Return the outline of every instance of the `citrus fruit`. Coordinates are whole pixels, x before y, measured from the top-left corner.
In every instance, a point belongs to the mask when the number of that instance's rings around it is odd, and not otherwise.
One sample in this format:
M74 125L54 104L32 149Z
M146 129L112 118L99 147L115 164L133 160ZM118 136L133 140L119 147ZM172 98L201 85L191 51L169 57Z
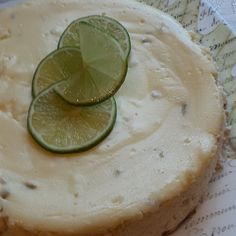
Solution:
M87 22L82 21L79 23L80 41L80 47L82 62L79 59L79 63L72 62L79 71L79 73L75 75L77 76L71 75L69 80L66 80L55 88L56 92L64 99L68 102L75 105L92 105L101 102L114 95L115 93L120 87L124 81L127 71L127 60L123 58L123 52L117 40L112 36L93 25ZM80 68L77 68L79 64Z
M61 37L58 46L59 48L67 46L71 46L80 48L80 35L79 26L81 21L90 23L91 24L113 36L119 43L123 51L124 55L124 57L128 57L130 53L131 48L131 44L129 35L127 31L124 27L124 26L114 19L106 16L95 15L91 15L89 16L83 17L76 20L71 23L64 32Z
M116 104L114 98L111 98L99 104L91 106L83 107L70 105L59 96L54 90L55 85L53 85L40 93L32 102L28 114L28 118L27 122L29 131L33 137L41 146L50 151L58 153L68 153L84 151L98 144L109 134L113 127L116 119Z

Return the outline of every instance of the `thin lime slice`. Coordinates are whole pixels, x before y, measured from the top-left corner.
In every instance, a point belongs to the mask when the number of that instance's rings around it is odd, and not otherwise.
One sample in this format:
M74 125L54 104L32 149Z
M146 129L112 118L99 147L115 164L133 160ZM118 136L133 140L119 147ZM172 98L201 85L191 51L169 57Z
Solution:
M89 105L101 102L114 95L115 93L120 87L124 81L127 71L127 60L123 58L123 52L118 42L110 35L89 23L81 21L79 24L80 46L80 50L82 55L82 65L80 69L80 76L71 76L71 79L65 81L55 88L56 92L69 103L76 105Z
M61 37L58 46L59 48L67 46L71 46L80 48L80 33L79 26L81 21L86 22L87 22L92 25L93 25L99 29L104 31L113 36L119 43L123 51L125 57L129 58L128 57L130 53L131 48L131 44L129 35L126 29L117 21L116 20L109 17L96 15L92 15L92 16L83 17L76 20L71 23L64 32Z
M36 70L34 76L32 84L32 94L34 98L39 92L45 89L49 86L61 80L64 80L72 77L79 77L80 75L82 64L82 60L80 51L76 48L65 47L61 49L54 51L41 61Z
M70 105L54 92L54 84L42 92L35 98L31 104L28 115L28 129L34 138L41 146L50 151L58 153L68 153L84 151L94 146L103 140L111 131L114 125L116 118L116 104L114 98L109 99L104 102L94 106L82 107Z

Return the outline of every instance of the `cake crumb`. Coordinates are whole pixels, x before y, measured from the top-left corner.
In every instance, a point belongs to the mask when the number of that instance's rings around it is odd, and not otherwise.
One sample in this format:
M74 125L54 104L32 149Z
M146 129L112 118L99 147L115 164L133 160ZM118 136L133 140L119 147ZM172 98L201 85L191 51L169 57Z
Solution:
M155 98L153 99L158 98L162 98L163 94L162 96L162 93L156 90L153 90L151 93L152 98Z
M10 192L7 190L5 189L0 192L0 197L5 200L6 199L8 199L10 195Z
M144 24L145 22L144 18L143 20L142 18L140 21L141 24Z
M144 40L143 38L141 42L145 44L146 43L152 43L152 40L149 38L144 38Z
M115 204L120 204L124 201L124 197L120 195L118 196L114 196L116 197L112 198L112 203Z
M1 28L0 29L0 40L1 40L5 39L10 38L11 34L11 33L9 29Z
M187 104L185 103L183 103L181 107L181 112L183 116L186 114L187 110Z
M24 185L28 188L32 190L37 189L37 186L34 184L29 182L25 182Z
M161 158L164 158L164 152L162 150L159 154L160 159Z
M121 175L122 171L117 169L117 171L116 169L113 174L115 177L119 177L117 176Z

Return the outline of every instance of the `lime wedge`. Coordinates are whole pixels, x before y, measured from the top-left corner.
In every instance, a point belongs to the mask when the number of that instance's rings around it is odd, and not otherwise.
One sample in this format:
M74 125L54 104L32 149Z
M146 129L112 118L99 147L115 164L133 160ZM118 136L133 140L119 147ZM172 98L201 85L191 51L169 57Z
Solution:
M67 47L54 51L41 61L36 70L34 76L32 84L32 94L34 98L39 92L45 89L49 86L61 80L67 79L72 77L71 76L75 77L79 76L81 70L82 64L82 60L80 51L76 48Z
M127 71L127 59L124 59L122 50L117 40L110 35L87 22L81 21L79 24L80 48L82 59L82 63L77 63L81 66L79 75L69 77L72 79L67 80L56 87L55 89L58 94L68 102L75 105L89 105L101 102L114 95L115 93L120 87L124 81Z
M130 53L131 48L131 44L129 35L126 29L117 21L116 20L109 17L96 15L92 15L92 16L83 17L76 20L71 23L64 32L61 37L58 46L59 48L67 46L71 46L80 48L80 32L79 28L80 26L80 22L86 22L111 35L118 41L123 51L125 57L129 58L128 57Z
M52 86L40 93L32 102L28 113L28 129L33 137L41 146L50 151L58 153L68 153L84 151L94 146L103 140L111 131L114 125L116 118L116 104L114 98L111 98L100 104L86 107L82 107L70 105L57 95L54 90L55 85Z

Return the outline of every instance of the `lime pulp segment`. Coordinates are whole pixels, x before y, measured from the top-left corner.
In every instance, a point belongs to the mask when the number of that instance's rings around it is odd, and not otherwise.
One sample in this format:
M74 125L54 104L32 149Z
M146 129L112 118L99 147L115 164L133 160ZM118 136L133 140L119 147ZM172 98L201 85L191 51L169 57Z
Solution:
M60 83L55 89L58 94L69 103L76 105L89 105L101 102L114 95L114 94L120 87L124 81L127 71L127 60L123 58L123 52L118 42L110 35L88 22L80 21L79 23L80 47L81 55L82 59L81 68L79 68L80 76L70 76L71 79L64 81L64 83Z
M100 142L109 134L113 127L116 119L116 104L114 98L111 98L100 104L86 107L73 106L67 103L56 94L54 90L55 85L53 85L42 92L35 98L31 104L28 115L28 130L39 144L46 149L58 153L68 153L84 151L94 146Z
M131 48L131 44L129 35L127 31L124 27L124 26L114 19L113 19L109 17L97 15L91 15L93 16L88 16L80 18L72 22L67 28L62 35L59 42L58 46L59 48L67 46L71 46L80 48L80 22L86 22L109 34L115 38L117 40L121 47L125 58L128 58Z

